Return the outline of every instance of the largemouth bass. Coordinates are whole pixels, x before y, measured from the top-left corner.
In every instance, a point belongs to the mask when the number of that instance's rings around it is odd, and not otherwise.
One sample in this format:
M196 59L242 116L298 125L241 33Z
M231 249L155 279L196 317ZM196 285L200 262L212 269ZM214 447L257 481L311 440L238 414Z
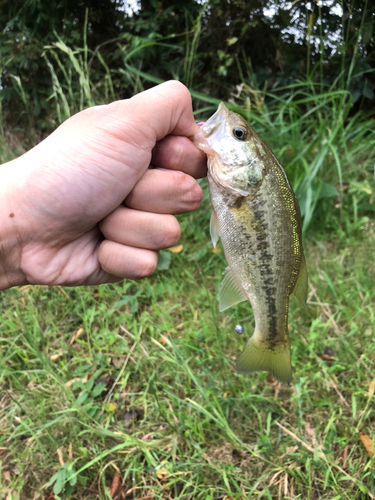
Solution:
M208 182L213 211L211 217L210 230L213 246L221 238L228 266L225 271L219 297L219 309L222 311L242 301L248 300L252 307L255 320L255 330L236 363L236 370L241 373L265 370L284 383L290 383L292 375L288 322L289 297L293 292L301 302L305 303L307 298L307 273L301 235L301 219L299 205L283 169L272 152L240 114L229 111L222 102L216 113L201 126L192 141L208 155Z

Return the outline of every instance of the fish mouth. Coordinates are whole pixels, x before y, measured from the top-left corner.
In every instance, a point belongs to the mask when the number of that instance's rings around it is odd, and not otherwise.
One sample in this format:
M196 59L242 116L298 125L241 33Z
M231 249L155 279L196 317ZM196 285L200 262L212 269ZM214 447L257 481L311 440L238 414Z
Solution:
M224 134L226 121L229 113L228 109L222 101L217 110L207 121L200 125L199 131L196 133L192 139L194 144L200 149L209 154L212 152L212 145L214 138L213 136L217 136L222 131Z
M217 131L221 124L225 124L229 111L223 102L221 102L216 112L201 126L199 131L204 138L208 138L210 136L216 131Z

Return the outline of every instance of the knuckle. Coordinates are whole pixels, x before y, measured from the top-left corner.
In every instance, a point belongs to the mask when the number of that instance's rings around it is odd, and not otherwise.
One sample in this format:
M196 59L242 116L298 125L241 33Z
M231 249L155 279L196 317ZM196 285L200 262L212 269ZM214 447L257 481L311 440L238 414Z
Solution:
M165 83L165 89L176 104L176 108L181 112L182 109L186 109L191 108L191 95L187 87L182 83L178 81L174 80L170 80Z
M185 157L185 149L183 145L180 140L175 140L173 143L173 148L169 155L169 164L171 169L178 171L182 171Z

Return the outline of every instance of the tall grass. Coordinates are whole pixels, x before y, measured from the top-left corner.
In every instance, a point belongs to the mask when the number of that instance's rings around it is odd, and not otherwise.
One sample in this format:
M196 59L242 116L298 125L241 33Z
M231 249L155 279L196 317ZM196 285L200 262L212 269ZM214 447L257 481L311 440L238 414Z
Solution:
M360 30L341 47L342 59L341 72L330 86L324 82L324 38L321 33L321 58L312 69L307 63L305 79L284 87L258 86L256 75L244 53L237 55L236 62L239 83L236 90L228 88L228 106L243 115L263 138L268 142L283 165L300 202L303 219L303 231L316 222L320 225L328 224L327 207L334 208L338 229L343 222L349 209L351 216L360 220L373 212L373 167L375 151L375 118L361 113L352 114L352 81L367 70L356 69L359 56L357 48L361 34ZM141 70L142 52L155 45L171 47L167 40L137 40L134 45L124 43L124 67L115 72L108 67L99 50L89 51L86 41L87 13L82 48L70 48L57 36L57 41L45 48L43 56L51 75L52 91L48 99L55 104L55 115L48 118L57 125L76 112L94 104L102 104L116 99L112 77L120 75L126 87L134 88L135 93L144 89L142 82L162 83L160 79ZM194 78L199 74L196 64L203 14L208 5L204 4L198 16L194 21L186 20L185 56L182 64L177 67L171 76L184 82L191 90L197 115L201 121L215 110L220 100L194 90ZM26 112L29 108L28 98L23 91L21 80L15 74L13 78ZM93 64L102 68L102 77L94 82L90 77ZM349 44L354 47L352 59L348 62L346 56ZM32 115L29 113L30 130L34 130ZM351 207L347 202L349 192L351 196ZM138 61L138 67L134 66L133 61Z
M88 107L109 102L115 100L115 96L110 69L108 67L99 50L93 51L89 50L86 39L87 33L88 11L86 11L85 22L83 36L83 47L73 49L67 46L61 38L56 34L57 41L46 47L43 56L50 73L52 82L52 92L48 98L55 103L56 117L56 124L60 124L71 115ZM93 82L90 76L90 72L94 59L102 66L102 76L99 82Z
M228 95L228 107L242 114L272 148L284 167L300 202L304 232L317 218L320 225L328 206L335 207L340 224L347 215L342 213L343 197L350 192L353 203L349 210L353 216L366 216L374 210L371 201L375 192L372 186L375 151L375 118L360 112L351 115L352 99L350 91L342 87L350 85L345 73L330 86L320 81L314 82L312 72L308 79L280 88L260 88L249 64L244 72L239 65L241 83L236 91ZM57 42L47 47L43 56L50 71L53 90L49 97L55 104L55 125L59 124L74 113L94 104L101 104L115 99L111 72L99 52L91 52L91 64L88 63L88 45L72 50L59 37ZM142 90L141 79L159 84L162 80L139 70L129 63L129 59L125 58L124 68L119 70L126 84ZM214 112L220 101L191 89L197 115L201 121ZM192 81L194 73L194 53L199 35L198 27L197 35L188 49L186 63L180 76L181 80L188 83ZM103 69L103 78L95 84L90 79L90 67L95 57ZM27 102L20 80L14 78L27 111ZM315 69L316 74L320 74L320 64ZM323 202L330 198L330 206Z
M304 231L310 225L317 212L318 204L325 198L335 198L337 203L341 204L341 198L345 184L355 182L366 182L372 176L375 156L375 119L361 114L350 116L351 96L348 91L309 82L300 82L268 93L260 105L254 106L245 113L247 117L257 130L271 145L284 167L300 201ZM246 85L242 92L244 102L249 95Z
M352 97L349 91L342 88L342 78L330 86L320 82L314 82L311 78L282 88L266 89L257 87L255 77L250 73L242 82L236 95L229 98L227 105L233 110L242 114L263 138L268 142L283 165L300 201L303 218L303 231L313 222L319 207L326 207L322 200L329 198L335 199L335 205L342 206L342 198L349 182L351 192L357 191L360 208L366 207L366 193L370 202L374 190L368 185L372 178L375 153L375 118L361 113L351 114ZM57 121L61 122L73 113L96 102L103 103L114 98L111 73L98 52L96 56L105 70L105 76L99 87L90 84L88 67L83 56L87 52L86 48L71 50L60 40L47 49L64 76L64 82L58 79L57 72L46 54L46 59L53 82L53 92L50 97L55 101ZM213 97L202 94L190 89L200 118L203 119L215 110L220 101ZM137 69L129 63L125 63L125 68L119 70L128 84L134 85L138 77L158 84L163 81ZM186 81L190 81L194 72L190 58L186 69ZM61 55L68 55L68 71L62 63ZM78 75L80 92L74 91ZM201 101L206 104L202 114ZM184 82L185 71L180 78ZM320 210L319 219L323 216Z
M65 44L58 36L58 41L47 47L44 56L46 63L51 75L52 83L52 92L49 97L55 104L57 124L61 123L75 113L86 108L98 104L107 103L115 99L114 91L110 71L99 51L92 54L102 66L104 74L100 82L93 83L90 79L90 68L88 62L88 52L87 45L80 49L72 49ZM57 68L61 72L62 78L58 76Z
M255 77L250 77L251 85L244 81L239 87L239 92L231 97L226 104L230 109L243 115L272 148L284 167L300 202L304 232L312 222L320 204L322 210L318 213L320 222L327 205L321 201L328 198L335 199L335 205L341 208L343 201L342 197L349 189L364 212L375 210L371 205L375 191L370 185L374 179L375 141L375 117L366 115L361 112L351 115L352 98L349 90L341 90L341 81L330 86L308 80L268 91L254 86ZM192 90L192 96L197 105L196 114L203 120L208 112L213 113L221 101ZM127 65L126 72L130 71L154 83L162 83L158 79ZM204 108L205 115L201 115L200 102L213 104ZM343 217L341 210L337 213Z

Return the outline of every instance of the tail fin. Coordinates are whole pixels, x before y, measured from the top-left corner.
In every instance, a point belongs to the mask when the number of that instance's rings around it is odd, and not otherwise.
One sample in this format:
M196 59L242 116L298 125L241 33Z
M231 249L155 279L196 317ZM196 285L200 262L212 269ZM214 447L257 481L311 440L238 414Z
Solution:
M267 371L278 380L284 383L290 383L292 379L292 374L290 350L289 343L284 344L280 344L272 348L265 347L263 343L256 340L253 335L247 342L244 349L236 363L236 371L240 373L247 373L259 371Z

